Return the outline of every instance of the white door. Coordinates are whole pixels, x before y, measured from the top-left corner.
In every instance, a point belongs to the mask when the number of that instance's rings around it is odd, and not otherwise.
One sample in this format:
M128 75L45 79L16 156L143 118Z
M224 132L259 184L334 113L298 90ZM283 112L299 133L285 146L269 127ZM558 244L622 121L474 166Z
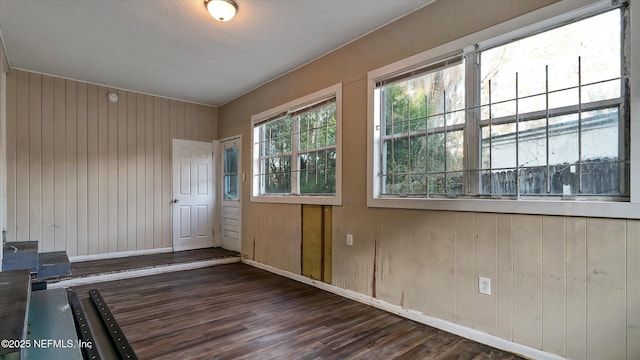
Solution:
M213 228L214 200L212 143L173 139L172 143L173 169L173 243L174 251L213 247Z
M237 251L241 251L241 177L241 138L239 137L220 141L221 167L220 175L221 207L220 215L221 217L221 247L230 250Z

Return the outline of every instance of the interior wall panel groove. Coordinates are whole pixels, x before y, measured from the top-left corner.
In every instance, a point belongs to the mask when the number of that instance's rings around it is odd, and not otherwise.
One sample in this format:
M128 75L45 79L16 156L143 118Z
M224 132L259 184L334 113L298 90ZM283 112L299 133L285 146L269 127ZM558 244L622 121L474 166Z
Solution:
M39 241L39 251L55 251L66 250L69 256L150 249L172 246L171 180L171 138L179 138L188 140L209 141L217 138L217 109L210 107L118 90L119 101L113 104L106 99L110 88L16 70L12 70L7 77L7 241Z

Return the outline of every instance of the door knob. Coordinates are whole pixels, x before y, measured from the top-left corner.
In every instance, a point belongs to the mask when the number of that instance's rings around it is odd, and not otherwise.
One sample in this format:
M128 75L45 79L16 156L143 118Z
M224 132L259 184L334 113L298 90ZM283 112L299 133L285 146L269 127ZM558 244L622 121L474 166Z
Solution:
M177 203L180 201L177 199L172 200L173 203Z

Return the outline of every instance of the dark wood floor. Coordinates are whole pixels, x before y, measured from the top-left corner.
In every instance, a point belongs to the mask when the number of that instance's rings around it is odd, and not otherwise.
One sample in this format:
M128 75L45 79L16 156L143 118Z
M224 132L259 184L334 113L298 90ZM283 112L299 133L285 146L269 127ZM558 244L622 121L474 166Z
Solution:
M291 280L242 264L231 264L78 287L74 289L84 298L89 289L98 288L140 359L394 359L520 359L517 356L438 330Z
M230 257L239 257L239 253L219 248L208 248L204 249L144 255L110 259L88 261L71 263L71 273L73 277L119 272L137 269L149 268L166 265L193 262L214 259L218 259Z

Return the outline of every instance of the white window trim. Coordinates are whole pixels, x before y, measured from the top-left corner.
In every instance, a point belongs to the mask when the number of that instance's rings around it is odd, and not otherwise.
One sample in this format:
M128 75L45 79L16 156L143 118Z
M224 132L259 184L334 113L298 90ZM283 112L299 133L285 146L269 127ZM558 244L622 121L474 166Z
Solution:
M338 206L342 205L342 82L307 95L252 116L251 119L251 131L252 141L251 152L252 162L251 185L252 190L250 200L252 202L278 203L324 205L331 205ZM254 133L254 126L255 124L292 109L300 108L335 95L336 101L336 191L335 195L303 195L275 194L259 195L259 184L254 175L260 171L260 165L258 157L254 154L259 154L259 148Z
M630 202L618 202L578 200L520 199L485 199L417 198L379 197L380 190L377 186L377 175L380 171L374 160L379 141L375 138L374 95L376 81L428 64L434 60L464 49L465 53L473 49L473 44L478 44L484 48L524 34L530 33L534 30L547 28L554 24L560 24L574 18L606 9L611 6L611 0L590 1L585 7L585 0L564 0L559 2L505 22L369 72L368 82L367 167L367 207L376 207L507 213L600 217L640 219L640 47L637 39L631 34L640 34L640 3L631 2L630 6L635 7L630 12L631 73L630 88L630 137L631 141Z

